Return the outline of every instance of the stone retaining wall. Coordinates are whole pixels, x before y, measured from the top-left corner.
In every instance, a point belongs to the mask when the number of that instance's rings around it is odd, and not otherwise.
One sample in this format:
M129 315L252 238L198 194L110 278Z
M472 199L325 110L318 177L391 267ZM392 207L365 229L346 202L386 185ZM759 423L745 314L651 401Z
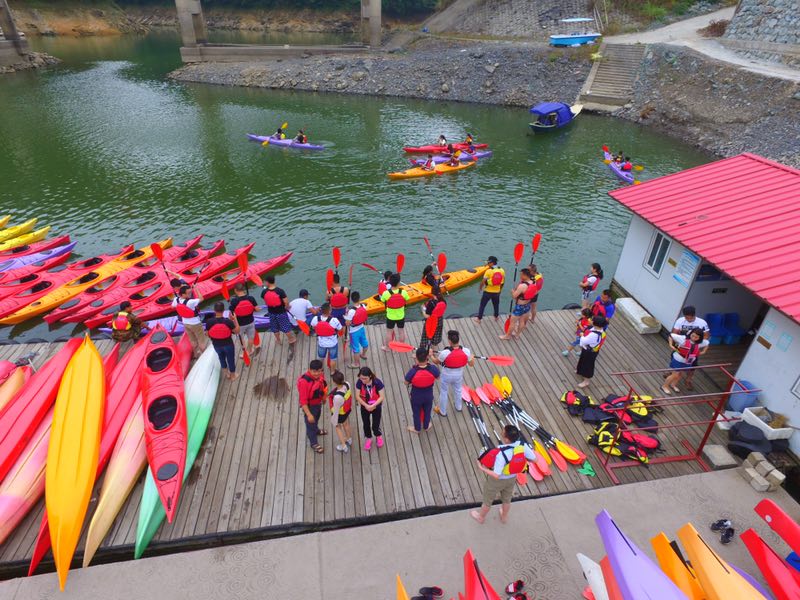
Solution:
M764 42L763 48L750 43L751 49L746 48L740 51L745 55L761 59L780 61L792 65L800 66L800 59L797 55L800 50L800 0L740 0L736 13L727 28L724 39L755 43ZM779 45L787 45L787 51L782 51Z

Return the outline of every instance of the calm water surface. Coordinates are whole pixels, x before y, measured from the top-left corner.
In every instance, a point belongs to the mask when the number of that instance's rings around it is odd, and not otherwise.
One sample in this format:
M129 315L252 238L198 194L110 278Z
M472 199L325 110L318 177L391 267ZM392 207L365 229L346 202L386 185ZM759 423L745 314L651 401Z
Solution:
M127 242L142 245L170 235L178 242L203 232L207 242L224 238L229 250L256 240L255 257L266 258L291 250L296 254L278 280L291 296L301 287L312 289L312 300L320 300L333 245L341 246L344 264L368 262L385 269L394 264L396 252L406 253L406 280L413 280L429 258L421 236L429 236L435 252L446 251L451 268L473 267L495 253L513 271L512 247L538 231L544 236L537 259L546 281L539 306L552 309L578 299L576 283L593 260L601 263L610 279L616 264L630 216L606 195L620 185L600 159L601 144L623 149L645 166L644 180L707 162L712 158L636 125L584 114L571 127L549 135L529 136L527 110L489 106L178 84L165 80L166 73L179 66L178 37L173 32L137 37L32 40L36 46L64 59L62 66L39 73L17 74L0 78L0 214L13 213L16 222L33 216L80 241L76 250L84 257L114 250ZM431 143L441 133L454 140L468 131L491 145L495 155L468 172L428 179L390 182L384 174L407 167L402 145ZM245 139L248 132L269 133L286 120L292 132L301 127L328 150L318 153L262 147ZM38 320L0 331L21 340L69 334L72 324L51 330ZM474 286L451 297L451 313L469 314L477 310L477 292ZM375 274L357 266L353 289L374 290ZM340 41L332 38L273 38L271 42Z

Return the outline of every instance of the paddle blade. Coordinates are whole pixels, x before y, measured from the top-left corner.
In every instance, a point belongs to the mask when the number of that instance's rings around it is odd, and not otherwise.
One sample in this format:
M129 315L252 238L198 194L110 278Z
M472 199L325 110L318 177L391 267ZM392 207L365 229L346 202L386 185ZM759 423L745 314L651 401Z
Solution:
M434 308L430 316L438 317L436 318L442 317L445 313L447 306L446 302L440 301Z
M605 152L609 152L609 149L607 145L604 145L600 148Z
M251 364L251 358L248 351L244 348L243 355L243 360L245 365L249 367Z
M524 252L525 248L523 243L520 242L515 245L514 250L514 260L517 265L522 259Z
M547 460L543 454L537 450L533 450L536 456L536 466L543 476L548 476L552 474L549 464Z
M536 463L532 461L528 461L528 471L531 476L534 480L538 482L543 480L544 478Z
M333 283L334 273L332 269L328 269L326 273L326 291L330 291L333 285Z
M405 265L405 256L401 253L400 252L397 256L396 261L396 270L397 274L402 273L404 265Z
M261 344L261 339L259 331L256 328L255 332L253 342L254 347L258 348Z
M640 185L642 182L639 180L634 180L633 184L636 185Z
M333 247L332 252L333 263L336 269L338 269L341 259L341 251L339 247L337 246L338 247Z
M480 400L486 404L491 404L491 402L484 389L482 388L476 388L476 390L475 391Z
M431 340L435 335L438 323L438 318L432 315L426 319L425 326L425 330L426 336Z
M642 165L635 165L634 164L633 169L637 171L641 171L644 170L645 167Z
M487 360L498 366L510 366L514 364L515 358L511 356L497 355L487 357Z
M415 350L415 347L409 344L401 342L395 341L390 341L388 345L390 349L396 352L411 352Z
M242 274L246 276L248 268L248 258L246 254L242 252L237 258L237 262L239 267Z
M154 256L156 256L159 261L163 262L164 255L163 252L163 248L158 243L154 243L149 246Z
M351 264L349 270L348 283L348 287L352 287L353 273L354 264Z
M301 331L307 336L310 336L311 333L310 328L307 322L300 320L302 321L298 321L298 326Z
M470 389L470 398L474 405L479 406L481 402L481 399L476 390Z
M555 463L559 470L566 472L568 468L567 464L564 458L557 450L553 448L548 448L549 454L552 459L553 463Z
M523 486L527 484L527 478L526 473L522 472L521 472L516 475L516 480L518 485Z
M250 275L249 280L258 286L262 286L263 285L263 281L259 275L255 272Z
M362 266L371 270L377 273L381 273L380 272L377 268L372 265L368 263L361 263Z
M222 288L222 293L223 297L227 300L230 300L230 292L229 290L227 281L223 281Z
M612 161L609 159L604 159L603 162L607 165L611 163Z
M288 125L288 122L284 122L281 126L282 131L283 130L287 129Z
M505 334L508 335L510 328L511 320L511 316L509 315L506 320L503 327L504 331Z
M501 379L502 385L502 389L505 394L510 397L512 393L513 389L512 383L509 377L503 376Z
M572 464L583 464L583 459L576 451L576 450L561 440L555 439L556 448L563 458Z
M505 394L503 390L501 377L496 373L495 373L492 380L492 384L496 390L497 390L501 396L504 396Z
M407 593L403 583L398 573L396 576L396 600L409 600L409 597Z
M471 389L466 384L462 384L461 395L463 401L467 402L471 401L471 397L470 395Z
M438 255L437 260L437 267L440 274L444 273L446 269L447 263L447 256L443 252Z
M429 252L430 253L432 254L432 247L430 243L428 238L425 236L424 235L423 239L426 245Z
M544 459L547 465L552 464L552 460L546 449L544 447L540 442L540 441L534 438L533 441L535 452Z
M481 388L484 392L487 397L490 401L490 403L494 403L498 399L500 399L496 397L496 391L493 387L491 383L485 383Z
M269 139L266 139L261 143L262 147L265 147L269 145Z
M532 249L534 254L537 252L541 241L541 233L536 233L533 238L532 241Z

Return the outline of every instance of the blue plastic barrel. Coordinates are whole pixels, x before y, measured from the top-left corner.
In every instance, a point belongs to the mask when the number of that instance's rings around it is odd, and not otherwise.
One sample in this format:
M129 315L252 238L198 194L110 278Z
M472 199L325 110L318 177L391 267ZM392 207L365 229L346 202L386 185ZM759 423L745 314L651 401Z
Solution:
M758 386L746 380L740 380L741 386L735 382L732 387L732 392L740 392L731 395L728 400L727 409L732 411L743 412L745 408L751 407L757 405L759 396L758 392L750 391L758 389Z

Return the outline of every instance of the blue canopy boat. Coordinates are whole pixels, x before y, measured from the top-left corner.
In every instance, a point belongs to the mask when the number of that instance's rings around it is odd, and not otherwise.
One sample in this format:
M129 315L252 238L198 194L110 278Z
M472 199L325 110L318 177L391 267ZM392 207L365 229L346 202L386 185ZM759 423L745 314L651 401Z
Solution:
M535 132L546 132L563 127L572 122L581 111L584 105L578 104L571 106L561 102L547 102L536 105L530 109L530 113L537 115L534 122L529 123L530 128Z
M550 36L550 45L555 46L568 47L594 43L595 40L601 36L601 33L589 30L588 26L584 26L582 32L575 31L564 34L555 34ZM589 18L569 18L560 20L563 23L572 24L585 23L593 23L595 19Z

